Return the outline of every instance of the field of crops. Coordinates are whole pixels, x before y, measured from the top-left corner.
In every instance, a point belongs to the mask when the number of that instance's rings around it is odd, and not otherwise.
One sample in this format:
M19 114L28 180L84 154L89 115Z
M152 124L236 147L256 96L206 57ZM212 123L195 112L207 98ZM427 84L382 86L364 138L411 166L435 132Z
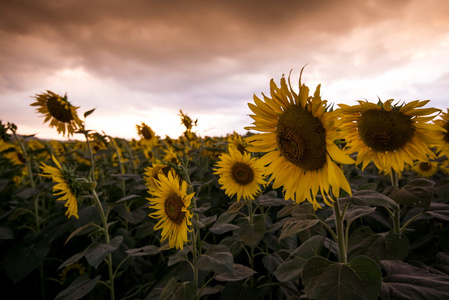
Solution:
M234 132L225 137L200 136L195 131L196 122L181 110L180 121L185 127L185 133L177 139L159 137L145 122L135 122L141 140L127 140L84 128L85 118L96 118L93 110L85 112L82 118L66 97L49 92L35 96L37 111L65 140L43 140L33 136L23 136L12 120L2 120L0 128L0 238L2 299L283 299L449 299L449 162L448 114L431 107L426 100L400 104L391 100L377 103L362 102L332 110L320 97L320 87L313 93L303 84L296 94L283 77L279 86L271 82L271 94L249 104L254 122L247 127L258 132L240 136Z

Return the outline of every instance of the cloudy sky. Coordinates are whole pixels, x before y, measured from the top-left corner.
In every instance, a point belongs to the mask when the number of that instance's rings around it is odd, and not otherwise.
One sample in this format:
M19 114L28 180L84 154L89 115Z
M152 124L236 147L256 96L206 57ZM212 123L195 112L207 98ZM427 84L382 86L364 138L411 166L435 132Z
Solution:
M293 81L297 81L300 69L307 64L302 81L312 89L321 82L321 97L332 103L355 104L359 98L371 101L394 99L406 101L431 99L428 105L447 110L449 99L449 1L445 0L312 1L290 0L273 1L255 0L98 0L89 1L74 0L2 0L0 6L0 120L17 124L19 134L36 134L41 138L63 138L45 124L30 105L35 94L50 90L59 94L67 93L72 104L80 106L79 113L97 108L87 119L86 127L118 137L137 138L135 125L145 121L160 136L178 137L183 131L178 114L180 109L198 122L197 132L201 136L222 136L235 130L243 135L251 120L248 105L254 95L269 94L269 82L272 77L277 81L292 70Z

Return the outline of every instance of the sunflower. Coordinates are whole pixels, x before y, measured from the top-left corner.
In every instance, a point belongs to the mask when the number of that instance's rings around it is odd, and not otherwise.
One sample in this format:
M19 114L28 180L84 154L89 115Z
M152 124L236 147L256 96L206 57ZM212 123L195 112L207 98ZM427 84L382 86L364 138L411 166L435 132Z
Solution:
M447 109L447 112L442 112L441 117L441 119L434 120L434 123L445 129L446 131L440 133L440 140L443 142L438 145L436 145L437 151L440 157L441 156L445 155L448 159L449 157L449 109Z
M71 216L75 216L78 220L78 200L80 197L82 189L80 185L76 182L73 173L64 166L63 168L53 154L52 156L53 162L56 164L57 168L49 166L44 163L40 166L44 174L38 174L41 176L51 178L53 182L57 183L53 188L53 194L62 196L56 200L58 201L66 201L65 206L67 209L66 215L70 218Z
M160 160L156 160L151 167L149 166L144 169L144 176L145 184L151 189L153 189L157 187L156 181L158 178L159 174L164 174L166 177L171 169L171 167L165 164L161 163L161 161Z
M36 111L44 115L45 117L44 123L50 121L50 127L56 127L58 134L62 132L63 136L67 133L68 136L72 135L79 128L83 127L82 123L77 114L77 110L79 107L74 106L67 100L67 95L61 96L47 90L47 93L37 94L34 97L37 101L31 104L31 106L37 106Z
M423 162L417 161L411 168L412 171L422 177L426 177L427 178L431 177L436 174L439 169L439 163L436 161L429 161Z
M161 173L156 181L156 188L150 188L149 193L155 197L146 199L150 201L150 208L157 211L149 214L150 217L160 219L153 229L156 230L162 229L161 238L161 242L168 238L170 247L182 250L184 243L188 241L187 234L192 230L188 227L192 225L191 220L193 214L190 210L189 207L194 194L187 194L187 183L176 176L174 172L169 172L168 177Z
M246 150L247 144L242 138L239 134L234 131L232 135L229 136L227 140L228 142L229 147L232 147L237 149L242 153L244 153Z
M334 196L338 197L341 189L351 194L350 186L341 169L334 161L351 165L354 161L343 153L334 142L339 136L337 130L338 124L337 111L327 112L326 107L327 101L320 99L320 85L318 85L313 97L309 95L309 88L302 84L300 72L298 94L292 90L289 77L287 86L286 80L282 76L280 88L271 79L270 86L272 99L264 95L263 101L254 95L255 105L251 103L247 104L254 114L249 116L254 120L253 125L245 128L263 132L246 138L250 145L247 149L252 152L268 152L261 159L263 165L267 165L266 175L271 174L270 181L275 189L283 186L284 198L289 199L294 199L297 204L307 200L313 204L314 209L321 208L316 199L316 195L320 191L327 205L333 206L328 200L331 190Z
M151 128L151 127L147 125L143 122L141 122L141 125L136 125L137 131L138 134L141 138L140 142L144 145L146 146L150 146L150 147L156 144L158 140L158 139L155 133Z
M438 137L444 129L439 126L427 123L434 118L433 114L440 111L435 108L420 108L429 102L429 100L423 101L416 100L404 105L392 105L393 98L382 103L379 99L378 105L367 101L358 101L359 105L350 106L340 103L342 114L342 124L341 129L345 134L346 145L345 150L349 153L357 153L356 164L362 163L362 170L372 161L381 172L387 172L391 169L398 173L402 172L405 164L413 165L414 159L426 163L429 158L434 159L435 155L428 145L437 145L441 143Z
M236 194L238 203L242 197L245 200L253 200L256 195L260 192L260 185L265 185L264 174L265 168L259 159L255 157L251 159L251 154L247 152L242 153L236 148L229 147L229 153L225 153L220 156L218 161L214 170L214 174L220 175L218 181L221 186L221 189L225 189L225 194L232 198Z

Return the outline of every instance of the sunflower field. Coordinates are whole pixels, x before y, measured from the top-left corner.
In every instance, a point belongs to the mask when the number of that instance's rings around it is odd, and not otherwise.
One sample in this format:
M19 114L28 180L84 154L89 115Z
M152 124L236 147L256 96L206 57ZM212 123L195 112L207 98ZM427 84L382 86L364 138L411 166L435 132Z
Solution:
M160 137L143 121L135 126L140 140L128 140L86 128L86 119L96 117L93 109L81 114L66 96L49 91L35 95L36 114L63 136L62 140L45 140L20 134L20 128L8 120L0 121L0 278L3 299L260 299L449 299L449 113L430 106L430 101L355 101L354 105L331 105L320 97L320 85L313 91L300 81L292 88L290 77L270 82L270 95L257 96L248 104L253 122L246 127L248 133L243 136L234 132L222 137L199 136L195 130L197 123L181 110L179 117L186 130L178 139Z

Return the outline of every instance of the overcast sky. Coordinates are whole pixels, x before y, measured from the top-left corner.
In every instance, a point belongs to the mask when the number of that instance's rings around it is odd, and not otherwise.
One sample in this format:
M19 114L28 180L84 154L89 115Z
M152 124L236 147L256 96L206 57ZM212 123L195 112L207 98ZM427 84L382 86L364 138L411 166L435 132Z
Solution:
M63 139L54 129L50 129L30 105L35 94L50 90L59 94L67 93L70 103L80 107L79 114L96 107L95 112L87 118L87 128L105 132L109 135L130 139L137 137L135 125L145 121L160 136L178 137L183 131L178 114L180 109L198 122L197 132L201 136L223 136L234 131L245 134L244 126L250 125L248 102L252 102L253 95L269 94L269 82L272 77L278 83L281 76L293 69L292 81L297 82L300 69L307 64L302 81L312 89L321 82L321 97L332 103L356 104L355 100L364 99L375 102L392 98L406 101L431 99L428 105L447 110L449 100L449 0L324 1L202 0L95 0L91 1L73 0L1 0L0 7L0 120L17 124L20 135L36 133L39 138Z

